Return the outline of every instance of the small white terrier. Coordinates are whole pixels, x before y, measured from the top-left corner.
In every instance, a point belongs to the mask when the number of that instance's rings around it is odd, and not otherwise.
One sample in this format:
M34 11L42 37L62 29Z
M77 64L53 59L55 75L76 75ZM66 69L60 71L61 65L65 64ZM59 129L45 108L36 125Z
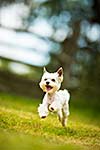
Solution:
M42 104L39 105L38 110L40 118L46 118L50 111L51 112L57 112L59 119L60 123L61 121L62 126L65 126L67 122L67 120L69 113L69 104L68 104L70 97L70 95L66 89L64 90L59 90L62 82L63 80L63 71L62 67L60 67L57 72L53 73L51 73L47 72L45 68L44 69L44 73L41 80L40 84L39 84L41 89L45 92L46 92L45 96L44 96Z

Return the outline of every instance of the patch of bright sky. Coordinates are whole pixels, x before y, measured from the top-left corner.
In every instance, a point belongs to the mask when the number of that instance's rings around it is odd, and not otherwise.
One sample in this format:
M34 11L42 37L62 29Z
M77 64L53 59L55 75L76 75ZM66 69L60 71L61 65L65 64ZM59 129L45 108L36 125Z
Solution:
M50 51L51 47L50 48L51 44L50 46L49 41L48 42L42 39L35 36L35 35L23 32L21 34L21 32L19 33L15 32L15 31L2 28L0 28L0 42L2 43L9 44L13 45L17 47L30 48L34 49L42 53L48 53Z
M58 42L63 42L66 38L71 36L73 33L72 29L70 27L66 26L62 28L58 28L54 34L53 38Z
M71 20L71 16L70 12L66 11L62 11L57 17L57 15L53 15L50 19L50 21L49 21L52 26L57 29L58 28L60 28L68 24Z
M63 23L68 23L71 19L71 15L69 11L62 11L59 16L59 21Z
M49 63L50 59L49 55L43 55L41 54L40 56L40 53L37 53L33 51L30 51L30 52L24 49L16 48L12 48L7 46L7 47L4 45L0 45L0 56L11 59L17 61L18 61L26 63L30 65L43 66Z
M52 26L53 28L54 26L55 32L53 32L53 39L58 42L63 42L66 38L70 37L73 33L73 31L71 27L70 28L68 24L71 20L71 16L70 12L66 11L62 11L58 16L54 15L51 17L49 22Z
M24 18L28 17L29 13L29 7L28 7L23 3L16 3L18 4L14 4L2 7L1 9L0 7L0 21L1 25L2 25L6 27L20 29L18 28L23 28L23 18Z
M100 25L99 24L95 24L91 25L87 20L85 20L81 22L81 33L82 35L87 37L91 42L97 42L95 41L100 42Z
M36 34L40 36L47 37L51 37L54 31L48 20L45 19L40 17L37 17L34 22L32 26L30 26L28 30L35 33Z
M44 65L49 62L50 58L49 53L52 52L59 52L60 48L60 46L59 42L63 42L72 32L71 33L71 28L66 25L65 29L64 26L64 25L70 21L71 17L70 13L66 11L62 11L59 15L59 16L54 17L53 15L49 21L47 18L43 18L40 14L36 19L34 19L32 24L31 25L28 29L29 31L34 33L37 34L38 36L37 36L35 35L30 33L22 32L19 33L12 30L4 29L5 28L0 28L0 40L1 46L3 50L2 51L0 47L0 54L8 58L8 57L13 59L17 60L17 59L24 62L35 65L38 64ZM29 8L23 3L17 4L19 3L15 4L12 4L1 8L0 13L0 22L2 26L9 28L13 28L17 29L24 28L23 22L23 18L27 18L29 14ZM58 42L58 43L50 41L49 38L53 38L54 40ZM46 1L47 0L38 1L40 0L34 0L41 3ZM44 9L44 15L47 10ZM33 51L29 51L29 49L33 49ZM40 37L44 37L42 38L40 38L38 37L39 35ZM18 53L15 52L18 50ZM38 57L38 61L37 63L37 59ZM26 58L29 57L30 59ZM47 58L47 60L44 59ZM8 48L7 46L8 44ZM4 47L5 45L5 49ZM22 56L23 54L23 58ZM34 58L34 62L33 60Z
M100 42L100 25L99 24L95 24L93 25L92 25L88 32L86 34L87 38L92 42L96 42L96 41Z

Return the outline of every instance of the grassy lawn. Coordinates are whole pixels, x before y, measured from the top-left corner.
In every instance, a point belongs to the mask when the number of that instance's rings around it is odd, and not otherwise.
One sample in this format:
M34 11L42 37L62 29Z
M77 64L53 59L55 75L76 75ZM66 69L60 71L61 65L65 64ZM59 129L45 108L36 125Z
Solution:
M17 96L8 94L5 94L1 93L0 96L0 150L17 150L24 149L33 150L33 149L37 150L41 149L46 150L44 149L53 150L100 150L100 118L99 113L95 111L97 110L88 109L87 107L83 107L80 105L76 107L73 103L72 101L70 105L71 107L70 109L71 113L69 119L67 128L63 128L59 122L56 115L54 114L50 114L46 119L42 120L40 119L38 115L37 110L38 104L41 102L38 100L30 99Z

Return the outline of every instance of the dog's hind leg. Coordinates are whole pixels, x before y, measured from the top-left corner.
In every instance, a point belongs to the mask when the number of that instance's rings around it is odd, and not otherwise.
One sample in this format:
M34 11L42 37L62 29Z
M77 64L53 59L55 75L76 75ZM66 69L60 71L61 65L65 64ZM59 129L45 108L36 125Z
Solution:
M60 123L61 121L62 126L65 126L66 124L66 118L63 114L63 112L61 108L58 112L58 116Z
M67 125L67 122L69 114L69 104L67 103L63 106L62 113L63 117L62 120L62 125L65 126Z
M60 123L61 121L62 123L63 113L62 115L62 110L61 109L57 112Z
M62 109L63 118L62 119L62 126L64 126L64 128L67 124L68 116L67 117L63 111Z

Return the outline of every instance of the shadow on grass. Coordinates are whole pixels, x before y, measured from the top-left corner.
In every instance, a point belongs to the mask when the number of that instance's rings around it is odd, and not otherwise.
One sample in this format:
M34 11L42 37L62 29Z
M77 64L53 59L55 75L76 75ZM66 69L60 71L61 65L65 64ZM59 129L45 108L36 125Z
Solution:
M77 150L75 149L79 150L81 149L80 146L78 146L71 144L58 143L53 141L53 142L48 139L48 140L43 137L39 136L35 136L23 134L18 134L20 133L5 130L3 131L0 130L0 140L1 138L0 143L0 149L3 150L21 150L19 149L26 150L34 150L32 149L39 150L41 149L46 150L67 150L65 149L70 150Z

